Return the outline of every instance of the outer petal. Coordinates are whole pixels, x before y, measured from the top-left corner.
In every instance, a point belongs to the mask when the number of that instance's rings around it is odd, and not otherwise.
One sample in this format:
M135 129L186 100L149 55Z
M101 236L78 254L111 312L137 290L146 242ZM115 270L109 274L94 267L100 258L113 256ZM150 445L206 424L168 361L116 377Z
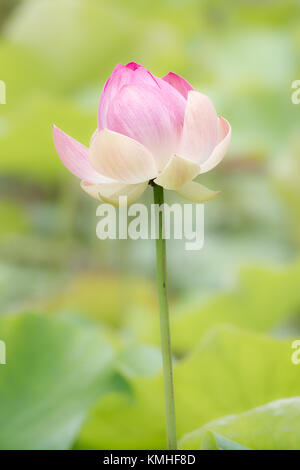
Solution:
M142 66L134 62L131 62L126 65L118 64L113 71L111 76L107 81L102 92L98 110L98 126L99 130L107 128L107 114L110 103L111 103L123 86L130 85L148 85L158 87L157 79L146 69Z
M199 202L197 203L205 202L216 197L219 193L219 191L213 191L198 183L191 181L178 190L177 191L178 194L184 198L193 202Z
M157 176L157 171L154 160L150 152L141 144L133 139L118 133L105 129L96 134L91 143L89 154L89 160L92 166L107 177L128 184L134 184L147 181Z
M121 183L101 184L90 184L82 180L81 185L82 189L92 197L101 201L109 203L119 207L119 197L123 196L127 196L127 205L129 205L136 201L143 193L147 187L148 182L130 185L126 185Z
M128 68L134 71L137 70L137 69L142 67L141 65L137 63L132 61L133 62L130 62L126 64L126 68Z
M88 148L66 134L54 125L53 126L53 137L56 150L63 163L69 171L79 178L87 181L91 183L99 183L109 181L108 179L97 172L91 165L88 159Z
M128 136L141 143L150 150L155 159L158 170L160 170L165 166L172 154L176 153L178 149L183 123L186 103L182 96L166 83L161 80L164 85L164 89L147 84L139 85L124 86L115 98L110 104L107 116L107 128L114 131Z
M196 162L200 165L209 157L216 145L218 140L218 118L214 106L209 98L205 95L195 91L189 91L182 135L180 154L186 158Z
M134 75L133 73L131 84L136 85L148 85L152 86L157 87L159 86L158 81L159 79L156 77L148 70L142 66L138 66L135 70ZM131 64L127 64L127 66L125 67L127 67Z
M230 142L231 138L231 127L229 123L225 118L219 117L219 125L218 142L219 142L208 159L202 164L200 173L204 173L209 171L220 163L224 157L229 147Z
M189 90L190 92L194 88L184 79L178 75L172 72L170 72L161 79L165 81L175 88L185 99L187 99Z
M180 188L199 174L200 170L199 165L191 161L178 156L174 155L170 160L165 168L161 174L154 180L156 184L160 185L166 189L172 190L176 190Z
M118 64L113 71L112 74L106 82L103 89L100 99L98 110L98 126L99 130L100 130L106 127L106 117L109 104L111 101L122 87L123 86L131 83L134 74L134 70L130 67L126 67L122 64Z

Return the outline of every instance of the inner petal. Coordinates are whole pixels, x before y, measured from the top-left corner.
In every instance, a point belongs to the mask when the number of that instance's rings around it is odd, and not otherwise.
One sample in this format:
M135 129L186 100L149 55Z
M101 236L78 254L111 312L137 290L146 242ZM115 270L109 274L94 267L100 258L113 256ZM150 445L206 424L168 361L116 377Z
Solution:
M176 92L176 96L171 96L162 92L161 88L147 85L130 85L122 88L110 105L107 114L107 128L114 131L128 136L136 140L146 146L152 153L156 161L158 171L163 168L171 156L178 148L184 120L185 106L185 100Z

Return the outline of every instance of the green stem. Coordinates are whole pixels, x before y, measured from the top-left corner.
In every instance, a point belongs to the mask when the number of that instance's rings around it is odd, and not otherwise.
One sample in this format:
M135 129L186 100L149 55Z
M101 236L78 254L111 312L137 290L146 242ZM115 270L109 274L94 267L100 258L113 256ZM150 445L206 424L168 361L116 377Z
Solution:
M177 450L176 421L175 414L174 391L173 383L172 360L170 337L169 314L167 287L166 262L166 241L163 237L163 229L164 217L163 210L159 210L159 226L158 237L156 241L157 284L160 315L161 343L163 366L164 388L165 402L166 418L167 438L168 450ZM154 203L160 206L164 203L164 193L162 187L152 183L154 194Z

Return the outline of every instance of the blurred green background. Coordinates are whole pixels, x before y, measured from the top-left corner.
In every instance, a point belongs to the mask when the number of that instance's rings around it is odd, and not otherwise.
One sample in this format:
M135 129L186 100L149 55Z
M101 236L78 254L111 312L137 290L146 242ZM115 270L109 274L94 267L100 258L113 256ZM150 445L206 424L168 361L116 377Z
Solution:
M183 448L222 448L218 435L253 449L300 449L300 365L292 364L292 340L300 337L300 105L291 104L292 82L300 77L300 6L298 0L153 0L149 1L127 0L0 0L0 77L7 85L6 105L0 105L0 340L6 341L7 365L0 365L0 449L162 449L166 447L157 304L155 286L155 247L152 241L99 241L95 235L97 202L81 192L78 181L62 165L53 147L51 125L55 124L86 145L96 127L97 106L103 84L116 64L137 61L161 77L171 70L185 77L197 89L212 97L218 113L228 118L234 131L229 154L218 168L199 179L211 188L221 190L221 196L205 205L205 247L199 252L184 251L184 241L168 242L168 259L178 431ZM144 199L151 203L152 195L148 188ZM175 201L175 196L167 191L167 202Z

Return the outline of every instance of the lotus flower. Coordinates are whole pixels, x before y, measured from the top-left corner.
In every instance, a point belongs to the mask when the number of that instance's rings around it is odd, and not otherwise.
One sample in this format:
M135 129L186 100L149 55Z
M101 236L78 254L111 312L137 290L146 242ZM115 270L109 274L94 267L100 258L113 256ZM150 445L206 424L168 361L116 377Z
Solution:
M224 157L230 143L231 131L229 123L223 118L218 116L210 99L205 95L195 91L187 81L176 74L171 72L161 78L156 77L143 67L132 62L125 66L118 64L103 88L98 111L98 127L91 139L89 149L54 126L53 131L56 150L65 166L76 176L81 179L81 188L94 198L117 205L120 196L127 196L129 204L140 197L151 180L166 189L175 191L188 200L202 202L214 197L217 193L192 180L198 175L213 169Z

